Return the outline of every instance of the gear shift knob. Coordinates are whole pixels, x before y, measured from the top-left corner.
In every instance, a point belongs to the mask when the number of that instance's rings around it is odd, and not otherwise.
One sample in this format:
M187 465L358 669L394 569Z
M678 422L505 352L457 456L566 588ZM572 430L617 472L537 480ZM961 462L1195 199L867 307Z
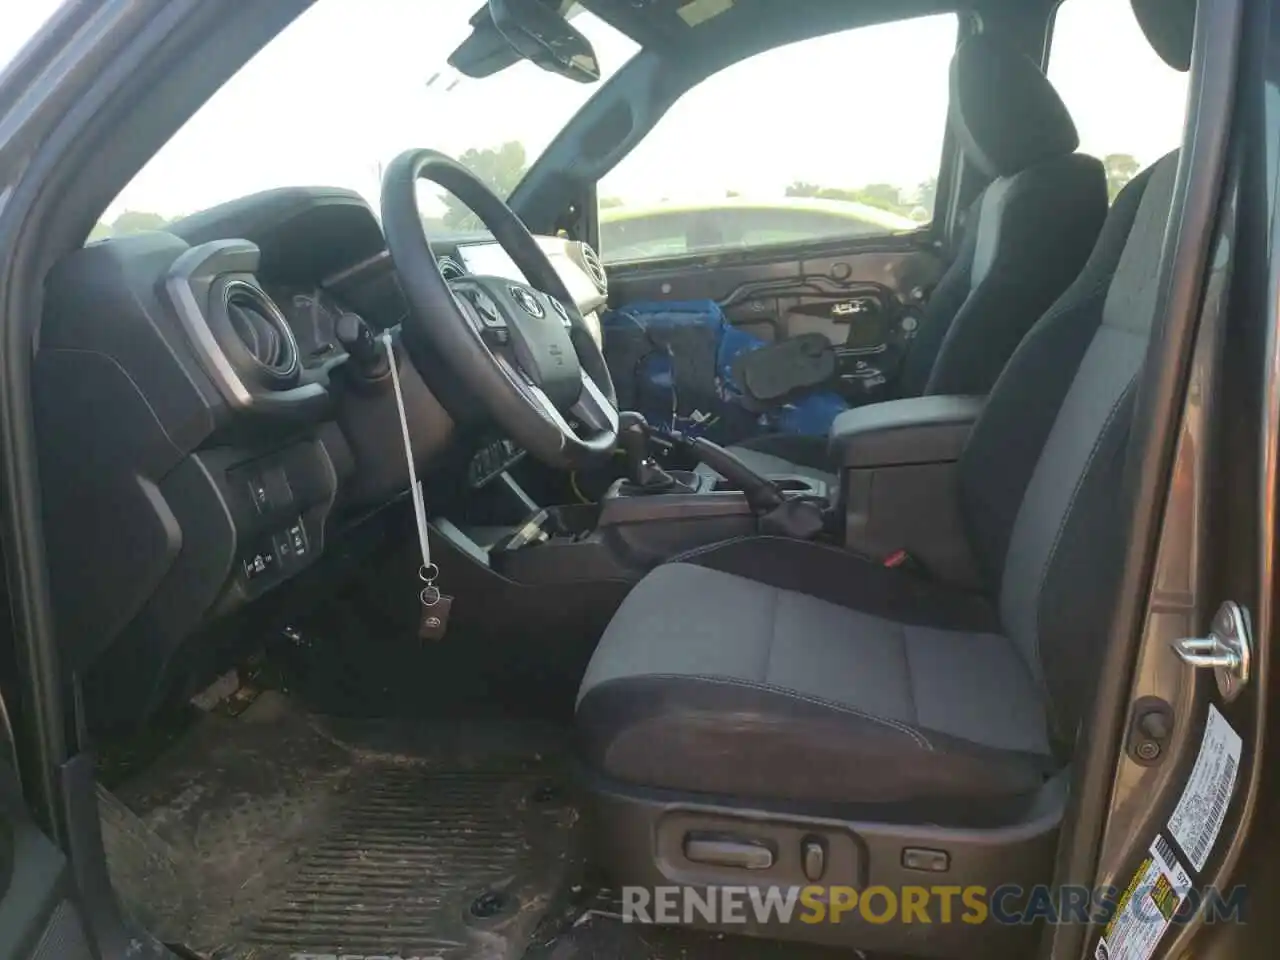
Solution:
M634 411L621 411L619 415L619 447L624 451L627 462L627 475L634 493L649 494L666 493L679 486L674 478L652 457L650 449L651 442L649 426L644 416Z
M618 446L624 451L627 463L627 473L630 480L635 483L641 483L644 464L650 458L649 449L649 426L645 417L635 411L620 411L619 416Z

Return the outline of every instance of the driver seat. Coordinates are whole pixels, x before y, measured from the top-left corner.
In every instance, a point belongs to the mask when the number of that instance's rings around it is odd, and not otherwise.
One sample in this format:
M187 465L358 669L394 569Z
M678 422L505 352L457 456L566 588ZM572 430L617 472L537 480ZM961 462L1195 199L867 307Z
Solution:
M617 611L587 669L577 701L577 726L594 801L597 844L603 865L619 884L888 886L1024 886L1048 882L1064 804L1066 765L1093 692L1123 551L1125 454L1142 367L1157 309L1157 278L1179 162L1175 151L1135 178L1118 197L1081 279L1029 332L995 386L962 458L956 494L987 589L982 596L871 563L833 546L766 537L742 538L685 555L645 576ZM898 953L953 955L1008 948L1028 925L874 922L849 914L841 924L757 923L751 932L787 939L812 939ZM1195 0L1134 0L1140 21L1159 20L1152 42L1164 56L1174 35L1186 42L1165 59L1187 69Z

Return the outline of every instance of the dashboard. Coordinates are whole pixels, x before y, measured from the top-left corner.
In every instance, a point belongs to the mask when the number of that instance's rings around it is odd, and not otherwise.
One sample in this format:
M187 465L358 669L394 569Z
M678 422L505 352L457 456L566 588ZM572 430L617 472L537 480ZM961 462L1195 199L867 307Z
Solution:
M376 331L396 332L408 308L377 220L363 198L344 190L288 187L236 200L172 224L164 231L100 240L64 258L49 275L33 380L52 583L65 664L88 681L89 708L103 724L140 718L156 708L187 640L277 587L341 544L353 520L399 498L408 485L399 421L389 387L359 381L339 335L344 314L355 314ZM477 403L450 403L445 392L403 361L400 372L415 456L424 480L483 485L521 452L493 433ZM599 338L598 312L608 299L606 274L590 247L555 237L536 238ZM521 279L515 264L491 237L473 234L430 238L442 275L485 274Z

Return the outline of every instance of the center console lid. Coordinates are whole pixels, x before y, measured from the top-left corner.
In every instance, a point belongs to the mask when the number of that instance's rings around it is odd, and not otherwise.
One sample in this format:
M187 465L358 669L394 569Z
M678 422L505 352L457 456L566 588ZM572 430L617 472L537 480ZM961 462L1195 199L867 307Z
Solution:
M829 436L829 448L834 459L847 469L947 462L957 460L985 403L985 397L939 395L910 398L873 404L848 410L834 419Z
M959 512L958 471L960 458L986 398L939 395L890 401L853 409L836 417L830 433L831 453L841 464L846 547L868 556L885 557L903 551L938 580L969 589L980 585Z

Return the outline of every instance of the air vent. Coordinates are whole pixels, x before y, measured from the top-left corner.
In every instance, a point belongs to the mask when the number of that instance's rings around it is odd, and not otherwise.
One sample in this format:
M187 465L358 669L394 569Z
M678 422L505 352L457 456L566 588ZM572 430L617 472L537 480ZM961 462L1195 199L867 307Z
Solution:
M297 373L299 361L297 345L293 333L283 315L270 298L260 289L248 283L235 281L226 285L224 293L228 320L233 331L252 359L273 379L285 380Z
M442 256L438 258L438 265L441 275L447 281L459 279L467 275L466 270L457 261L450 257L446 256Z
M580 255L583 266L591 278L598 291L602 294L607 294L608 288L607 275L603 264L599 256L593 248L587 243L580 243Z

